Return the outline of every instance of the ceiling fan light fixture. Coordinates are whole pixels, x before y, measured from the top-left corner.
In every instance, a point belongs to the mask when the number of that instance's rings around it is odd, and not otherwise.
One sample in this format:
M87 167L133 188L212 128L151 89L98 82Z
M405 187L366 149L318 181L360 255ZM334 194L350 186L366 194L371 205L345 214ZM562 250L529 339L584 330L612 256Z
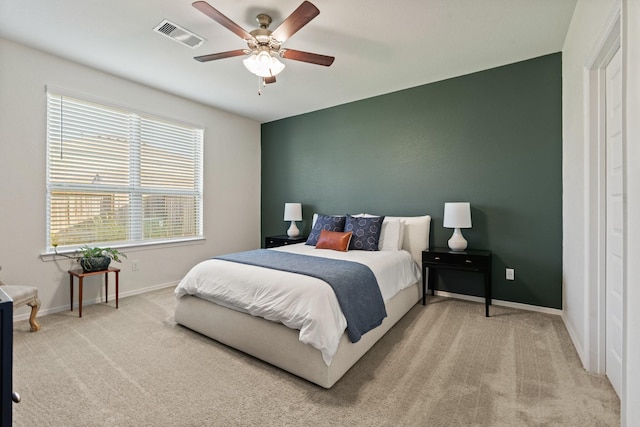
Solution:
M275 76L281 72L285 68L285 64L284 64L274 57L266 50L255 53L243 60L243 63L250 72L260 77L270 77Z

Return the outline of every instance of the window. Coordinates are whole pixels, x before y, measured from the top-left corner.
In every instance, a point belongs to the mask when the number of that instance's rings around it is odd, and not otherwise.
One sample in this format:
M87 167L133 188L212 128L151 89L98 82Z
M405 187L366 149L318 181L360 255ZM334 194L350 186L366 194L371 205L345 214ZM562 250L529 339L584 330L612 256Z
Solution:
M141 114L48 92L47 99L47 247L72 248L83 245L120 246L190 239L202 237L202 166L203 130Z

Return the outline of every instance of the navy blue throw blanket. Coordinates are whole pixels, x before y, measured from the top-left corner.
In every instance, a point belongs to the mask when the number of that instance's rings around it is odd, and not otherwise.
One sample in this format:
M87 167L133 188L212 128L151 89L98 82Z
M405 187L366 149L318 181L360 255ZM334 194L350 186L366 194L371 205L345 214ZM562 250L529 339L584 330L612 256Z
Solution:
M352 343L358 342L363 334L380 325L387 315L383 300L375 276L369 267L359 263L263 249L249 251L214 257L217 259L302 274L323 280L333 288L342 311L347 321L347 333Z

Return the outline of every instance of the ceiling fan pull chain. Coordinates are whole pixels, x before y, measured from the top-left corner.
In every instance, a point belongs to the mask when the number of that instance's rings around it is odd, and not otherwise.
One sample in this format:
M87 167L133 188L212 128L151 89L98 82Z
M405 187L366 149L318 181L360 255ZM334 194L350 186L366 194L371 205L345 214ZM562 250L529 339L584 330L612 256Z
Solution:
M260 84L263 79L262 77L258 77L258 94L260 97L261 93L261 84Z

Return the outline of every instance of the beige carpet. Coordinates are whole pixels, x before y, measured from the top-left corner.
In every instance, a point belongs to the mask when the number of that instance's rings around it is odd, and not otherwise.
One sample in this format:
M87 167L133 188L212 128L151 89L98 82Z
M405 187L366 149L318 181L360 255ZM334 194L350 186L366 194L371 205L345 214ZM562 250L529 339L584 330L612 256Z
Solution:
M484 318L482 304L434 297L426 307L417 305L329 391L185 329L173 322L174 299L171 288L122 299L119 310L105 303L84 307L82 320L72 311L41 317L42 331L30 334L27 321L14 324L14 389L22 394L22 403L13 406L14 426L332 426L353 425L376 426L619 426L619 400L605 378L584 372L560 317L492 306L493 318Z

